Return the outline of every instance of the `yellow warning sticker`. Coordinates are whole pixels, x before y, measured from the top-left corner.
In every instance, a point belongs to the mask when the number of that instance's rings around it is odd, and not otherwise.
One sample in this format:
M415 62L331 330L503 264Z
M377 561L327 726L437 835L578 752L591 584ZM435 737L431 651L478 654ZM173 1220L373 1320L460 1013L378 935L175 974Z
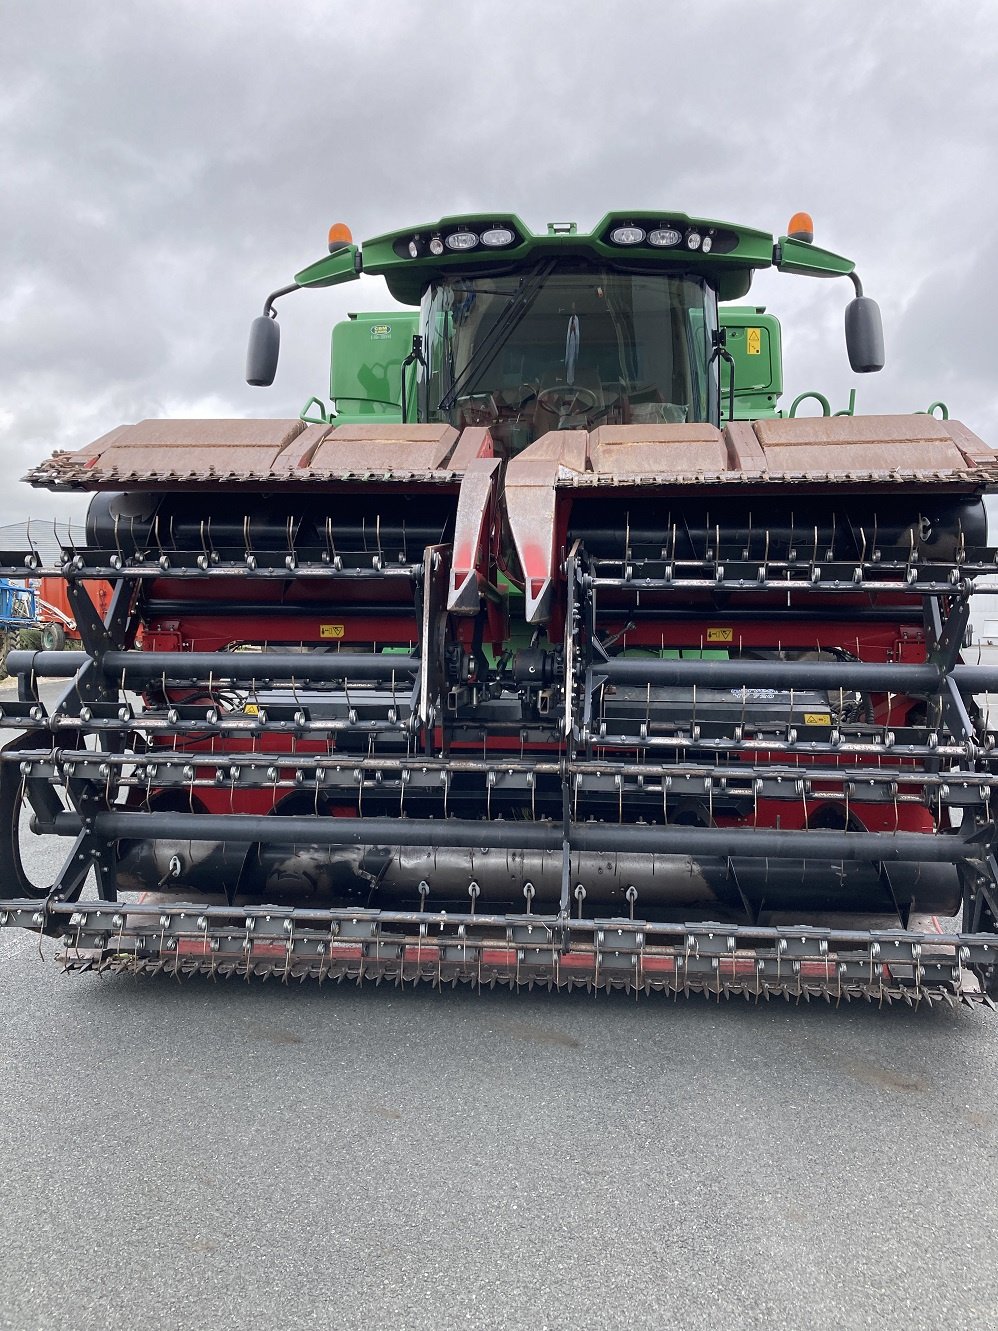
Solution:
M254 716L259 715L259 708L257 704L251 703L245 703L243 710L244 714Z
M710 643L729 643L733 642L733 629L722 627L711 627L707 629L706 640Z
M320 637L324 639L343 639L345 631L345 625L341 623L320 624Z
M808 726L830 726L831 722L831 717L829 712L819 712L815 713L804 713L804 724Z
M757 327L750 327L746 329L746 353L749 355L760 355L762 351L761 342L761 329Z

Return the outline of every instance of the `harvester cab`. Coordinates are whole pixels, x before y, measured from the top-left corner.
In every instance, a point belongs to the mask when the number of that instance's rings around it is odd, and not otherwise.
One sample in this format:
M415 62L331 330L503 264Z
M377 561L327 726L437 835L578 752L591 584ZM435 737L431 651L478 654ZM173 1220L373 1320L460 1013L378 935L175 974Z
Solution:
M335 411L328 414L319 398L309 400L322 419L344 421L357 412L465 427L487 424L497 449L508 458L551 429L709 422L773 414L782 388L780 325L764 311L720 305L747 294L754 270L775 265L780 271L852 279L857 294L845 310L849 361L856 372L878 371L884 364L882 323L876 303L864 295L852 262L814 246L810 217L797 213L781 242L764 233L672 215L666 224L657 214L606 217L591 235L580 236L574 223L548 225L547 235L532 236L518 219L445 218L439 224L353 246L342 223L330 229L331 256L298 274L294 284L270 295L252 327L247 363L247 382L262 387L274 382L280 341L274 301L301 287L339 284L366 272L384 276L392 296L418 306L418 311L355 316L336 327L330 389Z
M330 231L329 253L268 297L251 333L246 378L262 387L275 379L280 338L274 303L295 291L380 275L400 308L353 315L335 327L329 403L312 397L298 420L144 421L41 464L27 479L51 489L93 491L83 542L67 543L59 566L83 641L81 652L10 654L21 687L1 718L15 730L0 765L0 919L59 936L69 968L608 987L828 999L986 1001L996 988L998 888L990 794L998 776L976 698L998 684L998 672L962 660L975 581L997 567L986 537L983 496L998 484L998 456L962 424L932 416L783 416L780 325L745 299L756 270L845 279L853 288L844 319L850 365L860 374L883 366L881 318L848 260L814 245L810 219L798 214L784 236L674 213L610 213L589 234L563 223L534 235L516 216L452 217L357 244L341 225ZM36 831L71 839L55 881L33 877L23 841ZM82 590L94 578L115 589L102 614ZM38 692L44 674L66 681L54 703Z

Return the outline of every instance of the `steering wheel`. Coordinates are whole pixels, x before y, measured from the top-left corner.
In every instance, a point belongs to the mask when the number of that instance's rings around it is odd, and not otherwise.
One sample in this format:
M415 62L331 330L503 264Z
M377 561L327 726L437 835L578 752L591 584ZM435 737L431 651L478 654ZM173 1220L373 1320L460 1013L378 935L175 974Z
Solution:
M566 384L557 384L537 392L536 402L548 411L562 418L578 414L586 414L596 406L598 399L597 394L588 388Z

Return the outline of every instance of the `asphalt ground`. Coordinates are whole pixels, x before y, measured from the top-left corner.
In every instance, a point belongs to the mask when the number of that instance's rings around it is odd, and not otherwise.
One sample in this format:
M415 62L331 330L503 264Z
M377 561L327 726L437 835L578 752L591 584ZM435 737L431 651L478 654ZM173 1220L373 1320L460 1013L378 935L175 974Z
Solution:
M32 935L0 931L0 1327L5 1331L142 1327L225 1328L628 1328L989 1327L998 1323L998 1116L998 1017L983 1011L711 1002L642 996L488 992L258 982L64 976Z

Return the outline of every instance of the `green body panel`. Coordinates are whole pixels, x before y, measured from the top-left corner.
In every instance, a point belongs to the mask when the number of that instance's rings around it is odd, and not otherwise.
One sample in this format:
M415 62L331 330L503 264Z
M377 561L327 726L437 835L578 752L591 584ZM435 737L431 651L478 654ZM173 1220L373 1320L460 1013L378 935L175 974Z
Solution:
M361 252L357 245L350 244L321 259L310 265L295 275L295 281L299 286L322 287L336 285L344 282L358 279L362 270Z
M783 236L779 242L776 266L779 271L796 275L827 277L845 276L853 272L855 267L852 261L806 242L791 239Z
M734 419L739 420L752 420L777 414L777 402L783 390L781 327L775 316L766 313L762 307L720 307L719 324L727 330L726 346L734 362L735 374ZM731 370L728 363L721 361L721 401L722 415L726 420Z
M400 422L401 366L411 349L413 336L418 332L418 312L395 311L352 314L333 328L330 391L338 423L362 423L376 420ZM409 374L410 420L415 418L415 373Z

